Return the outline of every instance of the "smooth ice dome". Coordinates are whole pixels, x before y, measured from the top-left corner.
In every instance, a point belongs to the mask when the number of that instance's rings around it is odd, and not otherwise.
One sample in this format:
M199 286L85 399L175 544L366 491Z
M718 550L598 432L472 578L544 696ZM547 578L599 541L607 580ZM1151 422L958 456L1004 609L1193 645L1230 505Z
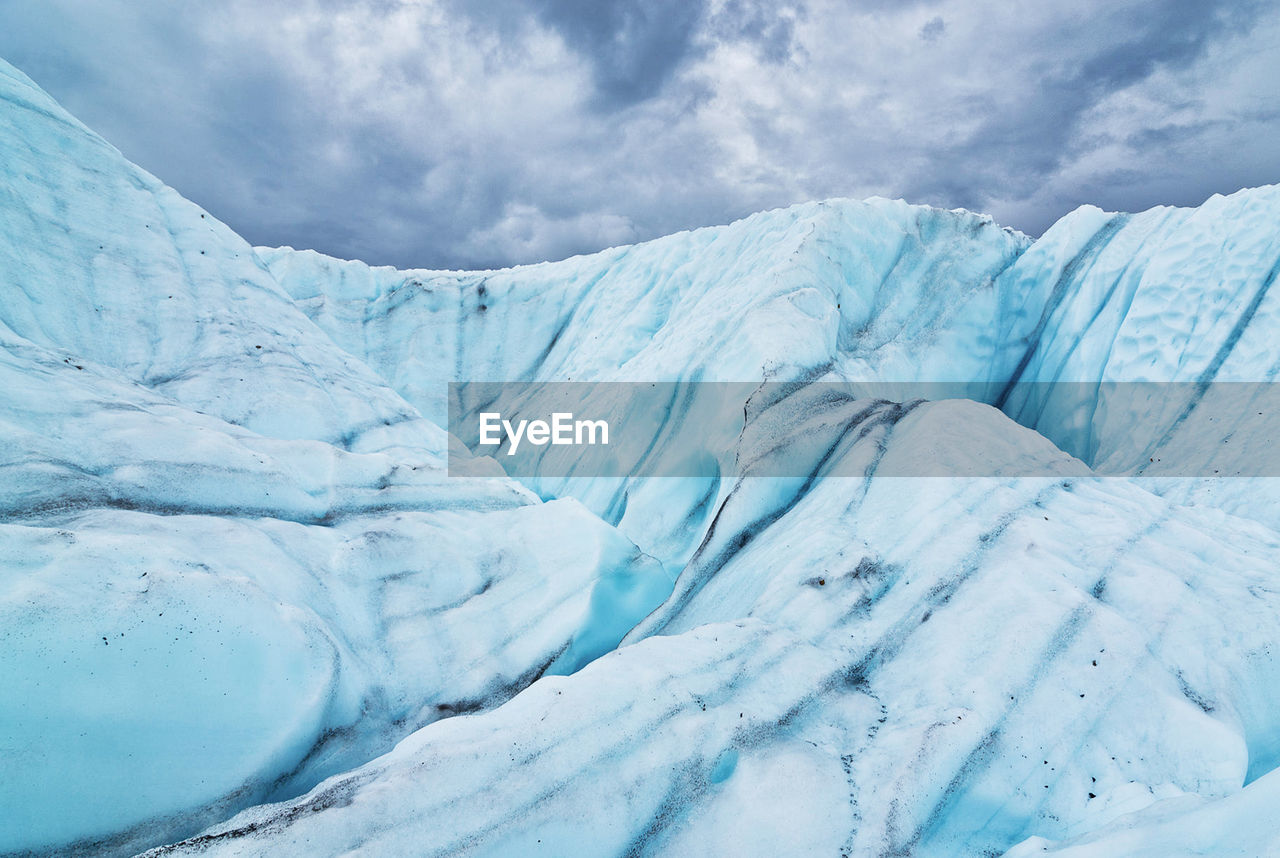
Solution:
M80 125L17 70L0 62L0 621L0 854L401 855L1263 855L1280 848L1272 813L1280 755L1280 495L1273 479L1100 479L1091 469L1174 456L1229 470L1252 413L1220 399L1214 382L1272 382L1279 369L1280 187L1128 216L1082 207L1034 241L978 215L879 199L812 203L561 262L484 272L396 271L289 249L254 248ZM448 381L784 381L785 398L707 432L730 447L803 413L802 476L665 479L509 478L486 458L449 477ZM815 393L817 382L972 381L977 400L829 402ZM922 457L985 463L983 479L885 478ZM1174 406L1116 398L1105 382L1187 382L1192 394ZM679 401L655 418L653 455L664 454L664 428L691 417ZM1136 426L1158 427L1156 446L1138 444ZM1062 477L1019 477L1046 462ZM831 477L851 461L865 477Z

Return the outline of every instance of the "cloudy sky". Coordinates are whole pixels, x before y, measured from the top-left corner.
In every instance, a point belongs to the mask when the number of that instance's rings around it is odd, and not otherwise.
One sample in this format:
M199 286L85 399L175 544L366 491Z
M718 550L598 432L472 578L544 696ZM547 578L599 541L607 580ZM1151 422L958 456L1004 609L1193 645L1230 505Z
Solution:
M754 211L815 198L874 195L990 212L1001 222L1034 234L1083 201L1132 211L1163 203L1196 204L1211 194L1280 180L1280 4L1247 0L413 0L345 3L334 0L0 0L0 52L134 160L258 244L287 244L401 267L479 267L552 259L733 219Z

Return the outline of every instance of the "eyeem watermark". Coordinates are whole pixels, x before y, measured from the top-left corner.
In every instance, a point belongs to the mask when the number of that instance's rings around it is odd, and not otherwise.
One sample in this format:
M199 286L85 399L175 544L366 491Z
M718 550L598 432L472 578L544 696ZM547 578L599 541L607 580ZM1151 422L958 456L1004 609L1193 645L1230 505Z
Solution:
M609 445L609 424L606 420L576 419L572 412L554 412L550 421L521 419L515 422L503 418L500 412L482 412L479 416L479 444L487 446L501 446L504 437L510 441L506 455L514 456L523 440L535 446L564 446Z
M1102 476L1160 478L1280 477L1280 382L837 382L800 380L786 382L458 382L449 384L449 460L450 476L492 475L494 463L508 476L521 478L662 477L718 479L728 477L822 478L833 477L1051 477Z

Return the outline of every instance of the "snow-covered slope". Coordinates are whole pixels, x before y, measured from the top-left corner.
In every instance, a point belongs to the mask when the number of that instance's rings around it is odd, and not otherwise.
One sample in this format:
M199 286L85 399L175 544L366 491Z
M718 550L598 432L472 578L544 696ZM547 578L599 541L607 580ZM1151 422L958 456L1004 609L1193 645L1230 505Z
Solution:
M1068 838L1171 795L1226 796L1241 786L1252 767L1267 771L1280 753L1280 667L1267 653L1280 630L1280 594L1271 584L1280 540L1257 525L1173 507L1125 482L1082 480L824 480L799 497L769 493L773 480L743 484L720 511L715 532L682 577L675 597L631 634L637 640L559 684L540 683L496 712L422 731L384 757L289 804L253 810L172 851L177 854L454 854L720 854L973 855L997 853L1029 836Z
M1010 858L1050 855L1059 858L1109 858L1114 855L1135 858L1198 858L1202 856L1250 858L1280 854L1280 833L1273 821L1276 807L1280 800L1280 772L1273 772L1222 799L1206 800L1197 796L1178 796L1160 801L1090 833L1065 843L1055 843L1041 837L1030 838L1006 854Z
M495 272L399 271L334 260L312 252L258 249L272 272L309 315L346 348L363 357L426 415L446 419L446 381L515 380L759 381L822 377L912 381L1001 379L1013 371L1022 351L1015 343L1035 322L1025 309L1008 316L1019 296L1002 292L995 278L1027 247L1028 239L969 212L949 212L880 199L816 203L753 216L729 226L697 230L591 256ZM633 480L535 479L529 485L542 496L573 495L668 565L680 567L700 543L716 504L728 488L714 480L686 480L679 488ZM740 427L722 422L705 427L729 450ZM993 336L993 319L1009 334Z
M896 200L827 201L756 215L726 227L703 229L597 255L497 272L395 271L288 249L258 249L274 274L310 317L354 353L361 355L425 414L445 419L443 376L450 380L834 380L854 382L974 382L974 393L1107 474L1144 470L1146 462L1170 462L1179 474L1278 474L1280 461L1257 464L1260 448L1222 440L1268 431L1278 405L1270 388L1221 382L1272 382L1280 368L1272 343L1280 314L1280 294L1270 292L1280 266L1280 185L1210 199L1199 209L1157 208L1139 215L1108 214L1088 205L1065 218L1034 243L978 215L908 206ZM542 495L574 494L649 550L678 565L693 546L650 529L634 507L644 485L547 481L529 481ZM1269 480L1151 479L1147 487L1179 500L1213 506L1280 528L1280 495ZM1102 382L1181 382L1158 391ZM719 447L731 448L736 425Z
M81 126L17 71L0 63L0 653L0 853L320 855L355 854L915 854L1156 854L1162 844L1268 845L1277 834L1252 818L1270 797L1280 751L1280 496L1269 480L1101 480L1088 464L1154 458L1132 430L1141 422L1169 428L1160 448L1227 464L1217 444L1251 427L1230 420L1188 441L1176 434L1188 412L1216 407L1210 390L1175 408L1016 382L1274 380L1277 187L1127 217L1081 208L1034 242L981 216L879 200L814 203L571 260L494 272L393 271L286 249L254 249ZM811 417L795 478L740 476L686 480L506 478L491 460L469 462L470 477L445 476L447 382L480 380L793 381L782 401L706 431L719 443L748 437L789 412ZM816 392L820 382L972 381L979 402L834 402ZM885 478L923 455L985 464L985 479ZM1048 464L1059 478L1026 478Z
M1054 285L1042 308L1037 332L1014 379L1042 382L1184 382L1175 395L1152 402L1125 385L1102 385L1091 395L1081 395L1080 385L1027 385L1003 404L1010 416L1040 431L1064 449L1097 465L1123 468L1135 463L1196 461L1199 474L1257 474L1256 456L1276 454L1269 449L1239 444L1239 439L1274 431L1276 404L1270 385L1280 371L1277 332L1280 328L1280 292L1273 288L1280 269L1280 185L1213 197L1196 209L1158 208L1136 215L1108 214L1087 206L1058 221L1005 275L1013 291L1031 295L1046 282ZM1280 527L1280 493L1275 480L1150 479L1144 486L1181 502L1213 506Z
M446 435L299 312L242 239L126 161L9 66L0 67L0 496L0 761L0 853L22 850L122 854L185 834L263 798L293 794L331 773L366 760L424 723L503 700L537 677L579 634L599 638L595 615L621 601L642 615L671 588L665 571L572 500L546 504L506 479L445 479Z
M750 617L847 656L844 669L886 706L884 732L869 718L847 729L833 745L858 762L798 791L808 797L849 792L852 804L816 826L848 833L847 854L989 854L1029 836L1068 839L1168 795L1222 796L1275 767L1280 746L1280 702L1276 698L1274 577L1280 544L1271 531L1211 510L1214 506L1276 525L1274 480L983 481L821 480L825 462L808 478L724 480L675 488L670 481L529 480L543 494L574 494L682 572L670 599L629 634L628 643ZM985 398L1081 457L1122 470L1179 447L1204 472L1228 464L1219 443L1250 430L1251 409L1225 410L1220 387L1188 385L1145 402L1132 388L1098 385L1102 381L1271 381L1277 357L1268 291L1274 277L1280 190L1271 186L1211 200L1200 210L1159 210L1131 217L1082 208L1033 245L972 215L905 208L886 201L819 203L565 263L482 274L399 272L284 250L259 252L308 313L425 409L442 409L440 387L421 384L421 369L441 365L451 379L730 379L985 382ZM885 456L907 458L947 437L971 458L995 443L1010 475L1030 472L1036 447L986 412L941 404L899 423ZM704 782L688 796L675 781L663 784L681 795L679 812L653 810L647 843L666 844L669 832L720 823L705 845L735 826L703 804L704 791L733 790ZM1138 446L1177 427L1196 408L1215 408L1210 434ZM512 821L472 841L477 852L503 854L526 830ZM308 842L305 828L289 825L276 834L238 832L273 849ZM422 356L442 346L441 330L464 332L456 363ZM777 843L753 830L733 854L774 854ZM1204 514L1168 505L1143 488L1210 507ZM543 837L553 853L573 853L574 840ZM517 308L493 327L490 312L509 301ZM646 309L677 306L695 303L657 319ZM529 809L534 831L554 822ZM1096 686L1106 664L1125 667Z
M755 215L728 226L702 229L593 255L495 272L400 271L335 260L316 253L259 248L260 255L301 308L348 350L360 354L428 417L445 419L445 394L439 380L659 380L742 381L792 378L837 364L846 377L969 381L1009 375L1022 353L1006 347L1034 323L1027 310L1008 316L1020 296L999 287L995 279L1029 244L1025 236L994 225L988 217L877 200L821 202Z

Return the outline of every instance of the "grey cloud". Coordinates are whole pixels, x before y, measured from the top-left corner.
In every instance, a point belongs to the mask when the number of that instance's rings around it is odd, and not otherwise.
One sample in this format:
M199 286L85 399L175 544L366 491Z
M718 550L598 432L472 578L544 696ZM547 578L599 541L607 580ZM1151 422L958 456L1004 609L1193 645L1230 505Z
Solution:
M1261 3L1148 0L1122 5L1097 0L1010 7L994 0L948 2L675 0L442 0L438 3L239 0L179 7L162 0L4 0L0 52L131 157L258 244L288 244L400 266L496 266L589 251L811 198L881 194L932 204L986 209L1013 226L1036 232L1080 201L1131 209L1159 202L1192 203L1211 192L1280 179L1280 153L1263 142L1280 130L1280 94L1249 89L1280 72L1269 46L1280 33L1280 13Z
M709 17L708 28L711 36L717 40L744 41L755 45L765 62L780 63L791 57L798 47L796 40L796 21L804 18L807 8L801 3L792 4L794 15L778 15L780 4L769 0L728 0L717 12Z
M629 0L537 0L535 6L541 19L557 29L571 46L591 59L597 75L597 84L605 101L612 106L622 106L651 97L659 91L691 49L696 28L704 13L704 3L687 0L650 0L640 3Z
M998 110L982 97L973 99L971 110L983 119L975 132L955 144L937 149L934 169L910 178L902 190L915 200L987 210L1000 198L1025 198L1034 194L1065 162L1082 155L1099 142L1080 125L1091 107L1111 94L1146 79L1157 68L1183 69L1197 60L1213 39L1247 30L1262 10L1260 3L1202 2L1195 0L1162 0L1133 7L1102 7L1099 15L1063 38L1059 52L1045 51L1046 60L1059 60L1033 80L1034 92L1013 110ZM1037 234L1071 207L1096 200L1080 193L1059 206L1021 219L1017 226ZM1149 136L1149 151L1159 151L1156 139Z
M593 105L605 110L618 110L657 95L684 63L704 55L709 42L728 40L754 43L765 62L785 61L794 47L794 21L777 14L777 4L766 0L729 0L719 5L700 0L535 0L531 4L506 0L485 0L479 3L459 3L453 8L490 29L510 38L514 26L529 10L540 23L555 30L571 48L587 59L593 69L596 94Z
M919 32L919 37L923 40L929 42L937 40L945 33L946 27L944 19L940 16L935 16L925 23L921 28Z

